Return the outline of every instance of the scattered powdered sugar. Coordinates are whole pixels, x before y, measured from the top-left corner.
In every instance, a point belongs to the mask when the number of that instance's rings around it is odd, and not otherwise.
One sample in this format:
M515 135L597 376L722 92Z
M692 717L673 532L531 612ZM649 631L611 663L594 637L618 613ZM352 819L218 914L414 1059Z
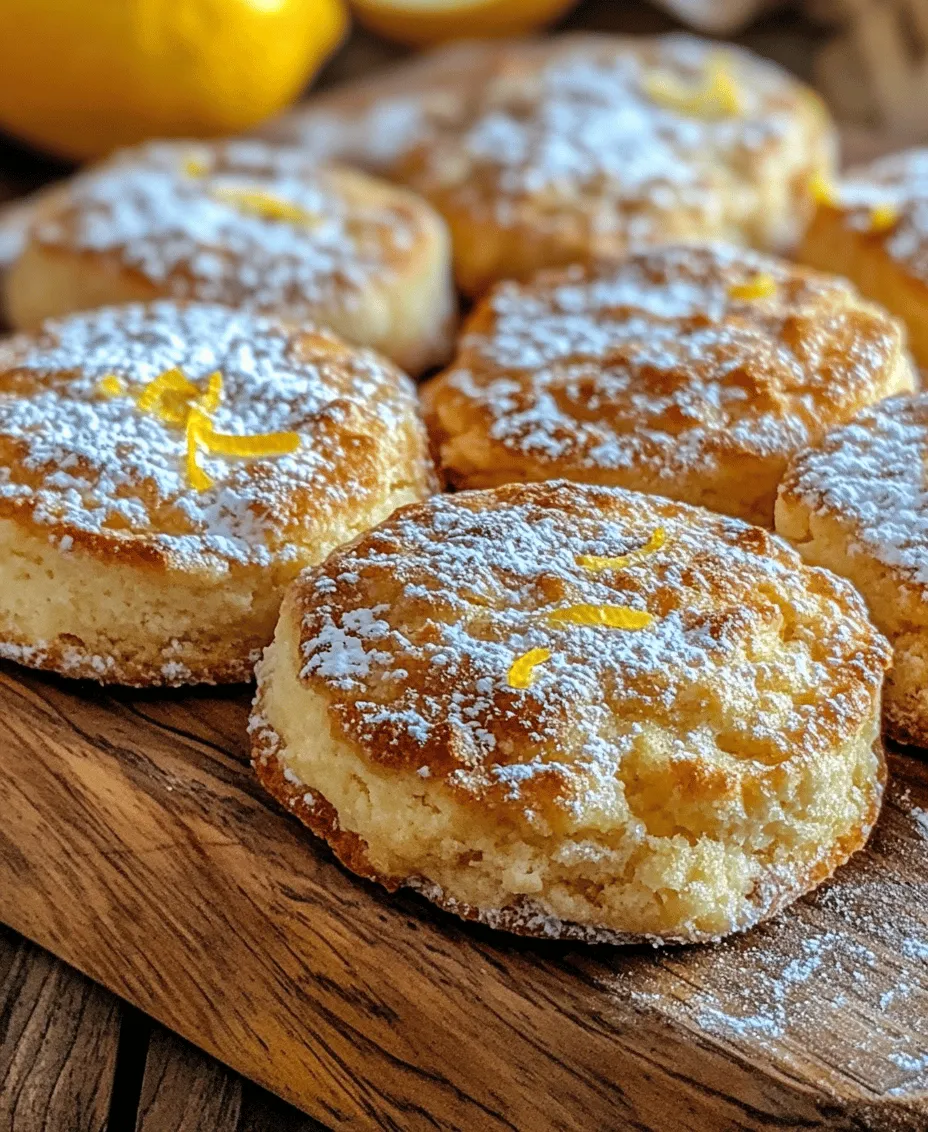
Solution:
M913 819L917 824L924 837L928 840L928 811L914 806L910 812Z
M401 95L368 105L359 117L313 110L308 113L300 109L272 126L273 133L289 143L298 143L301 149L323 160L335 158L379 172L386 170L404 154L414 149L429 126L429 111L423 100L409 95Z
M367 351L342 350L336 360L330 352L315 360L295 351L293 333L274 320L218 306L159 303L101 310L54 323L37 338L9 339L0 353L0 504L4 514L28 513L63 550L71 547L77 533L142 540L177 564L210 562L213 569L224 569L227 562L260 563L294 558L299 548L291 532L301 514L344 505L340 486L351 447L336 427L351 420L354 433L384 436L416 408L412 384ZM144 385L174 366L205 390L207 376L218 369L223 376L223 397L213 417L216 430L237 435L295 431L303 442L294 454L248 461L201 452L198 462L216 482L202 493L191 487L185 467L185 431L137 408L136 399ZM123 379L126 393L107 397L98 385L109 374Z
M565 460L572 469L645 471L673 485L685 471L709 475L736 455L783 458L818 436L829 421L842 421L889 383L900 337L890 320L855 319L856 300L845 284L797 273L779 260L721 245L677 246L633 254L616 267L570 270L531 284L501 284L477 313L452 367L428 388L440 425L452 434L473 429L475 416L492 441L524 464L525 457L543 466ZM731 287L766 277L774 283L773 294L747 299L731 296Z
M839 206L847 212L847 222L853 228L872 233L872 237L881 240L889 254L921 281L928 282L928 148L911 150L881 159L867 167L851 171L841 184L837 194ZM898 211L898 219L883 232L872 232L871 209L886 205Z
M850 587L834 578L832 599L811 590L792 550L756 528L648 497L563 483L437 498L397 515L302 579L302 679L327 685L337 714L373 758L408 760L410 773L424 766L467 793L492 793L530 808L537 783L561 784L564 805L592 806L620 791L621 765L655 727L674 734L680 760L716 760L716 727L726 728L759 758L774 764L832 749L836 727L857 726L869 713L887 654ZM548 614L578 604L651 611L654 620L641 631L610 630L582 624L553 625ZM578 555L623 555L644 545L659 524L667 531L664 546L627 569L593 572L578 565ZM528 688L511 687L507 676L515 660L534 649L549 650ZM697 688L711 689L713 726L686 709ZM783 638L781 608L790 610L790 637ZM832 617L833 601L842 602L843 617Z
M828 434L818 447L805 451L795 461L784 483L783 492L803 502L812 512L837 517L852 533L847 552L870 556L915 584L928 585L928 476L925 469L928 456L928 393L915 396L891 398L863 412L851 424Z
M0 209L0 270L7 270L18 258L26 245L30 228L35 218L35 210L44 195L40 192L22 199L6 203Z
M928 1091L928 848L922 808L913 805L908 788L893 785L869 850L857 855L822 888L779 918L720 944L616 961L610 974L601 974L601 984L643 1011L656 1010L707 1036L740 1043L782 1069L798 1069L806 1078L811 1059L818 1075L840 1094L858 1090L872 1097L904 1097ZM918 799L928 800L921 784Z
M775 66L727 45L724 64L731 69L742 104L739 114L717 116L683 112L650 96L646 81L656 74L695 90L705 81L706 69L719 55L718 48L694 37L675 35L629 41L599 37L563 37L542 48L537 43L476 52L468 74L454 50L445 76L438 57L424 75L410 69L410 86L419 96L397 91L396 75L387 77L382 90L372 82L368 99L353 97L344 108L331 108L332 97L291 114L275 127L275 134L298 141L317 156L352 160L404 180L424 191L456 189L467 201L479 198L484 181L493 185L492 205L496 222L507 225L519 219L518 199L537 196L549 209L556 201L589 211L592 229L615 230L617 207L648 202L650 210L629 209L624 218L631 234L644 238L660 223L653 214L685 209L705 218L718 231L720 210L732 203L720 190L735 179L742 194L750 166L803 145L797 111L800 96L796 82Z
M61 207L34 227L33 236L45 246L112 255L175 297L253 305L269 310L315 303L350 302L370 282L390 275L417 238L415 219L409 212L383 203L366 203L342 189L339 173L323 169L299 152L252 141L220 143L153 143L122 153L98 169L77 179ZM285 207L282 217L247 206L248 194L266 194Z
M117 663L113 657L90 654L83 650L75 647L62 647L58 640L51 647L47 641L32 645L23 645L8 641L0 641L0 658L31 668L44 668L51 648L54 647L56 670L65 674L74 674L85 677L92 673L101 679L111 677Z

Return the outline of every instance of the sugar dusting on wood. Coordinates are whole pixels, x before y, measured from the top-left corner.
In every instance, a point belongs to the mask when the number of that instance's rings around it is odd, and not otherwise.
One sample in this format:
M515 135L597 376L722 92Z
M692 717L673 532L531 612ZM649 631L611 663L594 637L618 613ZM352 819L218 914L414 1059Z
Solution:
M908 1100L928 1087L928 810L916 804L909 786L897 782L890 786L886 808L869 847L825 886L775 921L715 946L676 951L657 958L645 957L615 971L611 989L640 1010L659 1010L709 1039L762 1051L786 1068L802 1072L814 1050L825 1078L852 1077L865 1094ZM905 869L888 869L886 857L905 860Z

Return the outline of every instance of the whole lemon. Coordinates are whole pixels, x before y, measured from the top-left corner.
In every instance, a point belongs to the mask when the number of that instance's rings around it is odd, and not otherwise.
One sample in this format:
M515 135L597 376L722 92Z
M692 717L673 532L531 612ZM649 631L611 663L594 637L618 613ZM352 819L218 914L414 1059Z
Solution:
M576 4L576 0L352 0L352 6L360 22L385 37L414 46L425 46L453 39L466 38L512 36L534 31L557 19Z
M240 132L280 109L291 100L340 39L347 21L342 0L0 0L0 127L38 147L64 157L86 160L152 136L205 136Z

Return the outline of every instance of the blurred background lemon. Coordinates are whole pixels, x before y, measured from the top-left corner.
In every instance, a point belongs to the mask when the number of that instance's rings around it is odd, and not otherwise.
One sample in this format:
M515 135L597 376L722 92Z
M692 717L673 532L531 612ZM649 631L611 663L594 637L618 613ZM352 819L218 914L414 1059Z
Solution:
M463 37L502 36L523 34L537 29L554 20L576 4L576 0L353 0L352 6L360 22L387 38L411 45L426 45Z
M346 28L343 0L0 0L0 128L52 154L73 159L89 159L152 136L206 136L241 132L290 102L337 44Z

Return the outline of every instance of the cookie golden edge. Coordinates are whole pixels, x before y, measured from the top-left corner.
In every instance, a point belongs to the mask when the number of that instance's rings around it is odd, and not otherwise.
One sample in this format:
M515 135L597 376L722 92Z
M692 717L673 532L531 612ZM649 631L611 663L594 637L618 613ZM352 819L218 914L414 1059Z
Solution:
M526 91L539 70L556 63L560 55L649 52L656 55L679 34L638 37L576 31L555 36L454 43L435 48L367 80L338 87L318 95L263 130L265 137L303 145L323 159L343 160L419 190L441 213L451 228L457 284L470 299L478 297L502 279L525 279L538 270L624 254L632 242L627 225L618 224L613 231L597 233L581 208L563 209L552 218L546 194L511 197L501 188L496 195L510 207L511 220L501 224L485 201L470 202L470 193L434 184L419 168L420 160L408 162L408 154L385 159L378 138L357 141L353 130L374 105L389 105L391 99L422 106L467 100L473 93L510 69L517 75L527 72ZM830 176L836 168L839 145L836 127L823 100L810 88L780 69L784 82L780 97L788 103L788 130L776 141L776 153L750 154L746 166L727 172L726 184L714 187L718 213L710 223L683 204L659 213L660 223L656 243L668 239L723 239L771 252L790 253L800 240L814 210L810 187L816 175ZM757 82L757 70L776 66L749 51L730 49L745 83ZM711 40L686 34L684 38L712 50ZM636 206L645 215L651 206L641 199ZM335 127L341 118L346 128L341 132Z
M439 907L462 918L524 936L591 943L664 945L711 942L748 930L775 915L823 883L865 845L879 816L887 775L885 755L880 735L881 704L879 683L866 715L830 754L841 753L849 770L860 770L866 784L857 821L819 848L805 860L772 863L755 882L750 896L742 901L740 912L723 931L637 932L619 930L604 924L562 919L538 900L522 895L501 907L479 907L462 900L424 874L392 875L377 869L364 838L343 825L336 807L318 788L305 783L288 768L288 742L271 718L274 713L267 700L277 665L289 666L285 680L298 682L299 610L296 582L285 598L274 643L266 650L257 670L258 685L249 725L253 766L259 781L274 798L331 848L336 857L347 869L394 892L403 887L417 891ZM318 732L310 727L315 741L332 745L328 755L337 762L342 754L348 764L365 763L363 747L343 734L329 714L326 696L301 688L313 701L311 712L325 722Z
M456 490L485 490L509 483L539 483L562 478L575 482L627 489L662 496L772 529L778 488L794 451L763 453L735 444L723 430L706 440L717 466L709 473L704 466L687 470L641 466L631 460L622 468L585 467L570 458L550 457L531 451L515 453L493 431L500 418L489 417L479 396L463 392L453 384L457 375L473 367L478 391L483 381L503 381L508 373L465 348L469 334L492 343L495 325L490 320L495 298L514 291L524 296L527 308L536 296L553 292L558 286L608 280L615 265L602 264L546 269L521 282L496 283L474 306L463 323L456 354L446 367L420 385L420 395L433 456L444 480ZM868 394L853 409L826 422L826 427L837 427L866 406L895 395L919 389L919 377L910 357L908 335L902 322L852 289L835 287L834 303L843 298L845 310L879 325L895 340L891 358L881 370L872 372ZM762 256L743 248L744 261L788 273L792 279L817 278L825 282L841 283L832 272L821 273L776 257ZM672 242L664 248L640 249L625 259L630 263L638 256L657 259L690 246L697 253L711 253L726 246L701 240L688 245ZM532 380L528 370L511 377L531 393ZM584 362L590 370L608 369L608 358Z
M332 367L359 357L377 363L386 381L394 381L398 411L404 413L403 425L378 437L360 472L350 444L358 437L350 421L344 427L344 453L336 488L354 482L354 507L325 506L303 515L306 540L291 560L259 564L227 561L204 546L192 560L180 562L156 540L157 531L125 537L119 530L90 531L63 521L49 525L32 517L30 503L0 498L0 659L70 678L134 687L164 687L251 682L263 648L272 639L285 589L300 570L324 560L330 553L388 517L398 507L426 499L439 488L412 381L394 365L369 351L354 348L330 332L260 316L286 330L295 346L321 349ZM8 360L29 347L37 336L21 334L4 340ZM51 329L67 324L67 319L46 324Z
M406 189L352 169L330 166L322 171L345 200L396 207L415 222L416 242L405 250L402 261L367 282L363 291L344 304L333 297L295 302L286 307L264 310L267 315L324 325L353 344L374 349L414 376L444 362L451 353L458 314L451 267L451 241L446 224L427 202ZM0 276L3 312L13 330L34 331L46 320L111 305L153 301L160 298L198 301L196 278L182 270L162 286L123 260L118 252L98 252L47 245L34 236L35 229L63 214L71 205L68 181L9 220L21 224L20 246Z
M471 906L446 893L439 885L422 876L395 877L379 874L369 860L367 843L357 834L342 828L336 809L317 791L287 779L280 756L285 743L262 714L263 700L258 691L251 722L252 763L256 776L266 791L309 830L327 844L340 863L351 872L394 893L405 887L417 892L444 911L496 930L531 938L592 944L661 946L717 942L728 935L746 932L780 913L803 896L815 890L867 843L880 812L887 776L886 761L882 742L878 737L872 741L872 748L880 767L864 824L841 839L828 854L810 864L805 873L787 884L773 876L761 889L762 897L750 905L745 917L724 934L702 933L660 935L617 931L607 927L561 920L538 902L526 897L501 908L487 909Z
M893 664L885 678L882 702L883 730L891 740L907 746L928 747L928 586L921 585L877 560L864 550L854 554L848 550L855 542L854 526L837 514L814 507L804 500L796 482L796 466L794 462L781 484L776 505L776 530L808 564L826 569L848 580L862 595L875 625L888 639L893 649Z

